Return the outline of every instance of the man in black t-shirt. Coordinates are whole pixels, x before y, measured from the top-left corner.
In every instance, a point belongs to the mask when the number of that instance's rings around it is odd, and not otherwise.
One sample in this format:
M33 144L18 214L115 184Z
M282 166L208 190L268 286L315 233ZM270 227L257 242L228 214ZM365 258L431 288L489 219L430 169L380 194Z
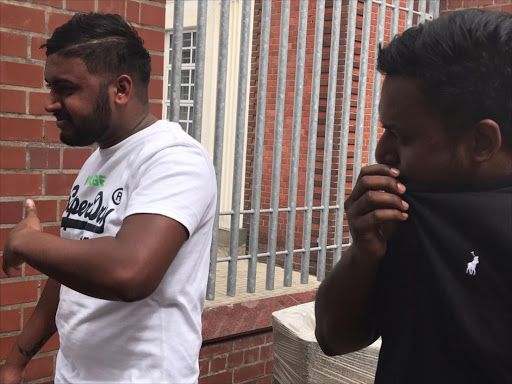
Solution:
M378 70L385 75L380 106L380 119L385 130L376 150L377 164L364 167L350 197L345 204L353 241L350 247L319 288L316 303L316 336L323 351L329 355L339 355L363 348L382 335L382 345L376 377L376 383L512 383L512 14L471 9L457 12L407 30L379 52Z

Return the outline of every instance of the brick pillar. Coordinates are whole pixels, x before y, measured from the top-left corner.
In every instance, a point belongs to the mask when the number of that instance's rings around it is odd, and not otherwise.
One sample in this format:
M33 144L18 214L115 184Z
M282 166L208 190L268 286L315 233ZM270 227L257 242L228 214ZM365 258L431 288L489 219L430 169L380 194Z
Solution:
M3 250L6 238L12 227L22 219L24 200L29 197L35 200L44 233L60 234L60 218L66 204L70 188L79 170L92 151L93 147L71 148L61 143L54 118L47 114L43 108L47 92L44 83L45 50L39 48L50 36L55 28L69 20L75 12L97 11L107 13L117 13L131 21L139 32L151 54L153 68L149 90L152 111L159 119L162 114L164 31L165 0L138 1L134 0L34 0L0 3L0 25L3 29L0 35L0 135L0 250ZM47 280L45 275L25 264L16 277L8 278L0 271L0 365L8 355L16 338L33 311ZM58 336L54 335L27 367L25 381L40 379L44 382L52 382L56 351L59 347Z

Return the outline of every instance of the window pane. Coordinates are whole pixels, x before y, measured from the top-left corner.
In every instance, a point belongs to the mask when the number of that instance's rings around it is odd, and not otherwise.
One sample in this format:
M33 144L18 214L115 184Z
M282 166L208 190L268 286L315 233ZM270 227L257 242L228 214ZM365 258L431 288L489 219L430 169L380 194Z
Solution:
M171 96L171 90L170 81L167 88L168 88L167 96L167 100L170 100Z
M195 71L193 68L191 71L191 84L195 84Z
M181 94L180 99L183 100L189 100L189 87L187 86L181 86Z
M184 106L181 106L180 109L180 115L179 120L181 121L185 121L187 120L188 112L188 107Z
M190 75L189 70L185 70L187 69L183 70L182 69L181 78L181 83L184 84L189 84L190 79Z
M166 110L166 115L165 117L168 121L170 118L170 105L167 105Z
M194 49L192 52L192 59L191 63L195 64L196 62L196 52Z
M192 121L193 121L193 108L194 110L193 106L189 108L189 120Z
M194 87L192 84L190 87L190 100L193 100L194 98Z
M183 47L191 47L192 45L192 38L191 33L184 33L183 36Z
M191 53L189 49L183 49L182 56L182 63L187 64L191 63L190 62Z

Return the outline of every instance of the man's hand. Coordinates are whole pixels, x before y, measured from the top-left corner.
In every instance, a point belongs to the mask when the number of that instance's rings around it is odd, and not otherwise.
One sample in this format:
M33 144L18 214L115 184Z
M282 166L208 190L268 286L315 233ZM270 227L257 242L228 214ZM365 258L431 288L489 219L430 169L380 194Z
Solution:
M378 259L383 257L387 248L387 241L394 231L397 222L404 221L409 217L405 211L410 207L401 197L405 191L405 186L398 182L397 178L399 174L398 170L382 164L376 164L362 168L357 182L350 196L345 203L349 227L353 240L352 244L361 254Z
M30 241L30 233L33 231L41 231L41 226L40 221L37 215L37 211L33 200L29 199L25 201L25 210L26 212L25 219L18 223L11 231L6 241L3 256L3 261L2 268L9 278L13 274L13 270L19 270L23 261L17 253L16 250L16 246L17 242Z

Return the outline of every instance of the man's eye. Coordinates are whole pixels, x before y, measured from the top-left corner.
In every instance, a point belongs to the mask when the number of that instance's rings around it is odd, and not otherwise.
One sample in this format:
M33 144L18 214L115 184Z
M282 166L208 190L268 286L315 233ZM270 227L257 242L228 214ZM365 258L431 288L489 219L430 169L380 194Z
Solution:
M385 129L385 133L394 137L397 137L397 133L393 130L389 129Z
M51 91L57 94L65 96L72 94L75 90L75 87L69 86L64 86L60 85L56 86L51 86L50 84L49 88Z

